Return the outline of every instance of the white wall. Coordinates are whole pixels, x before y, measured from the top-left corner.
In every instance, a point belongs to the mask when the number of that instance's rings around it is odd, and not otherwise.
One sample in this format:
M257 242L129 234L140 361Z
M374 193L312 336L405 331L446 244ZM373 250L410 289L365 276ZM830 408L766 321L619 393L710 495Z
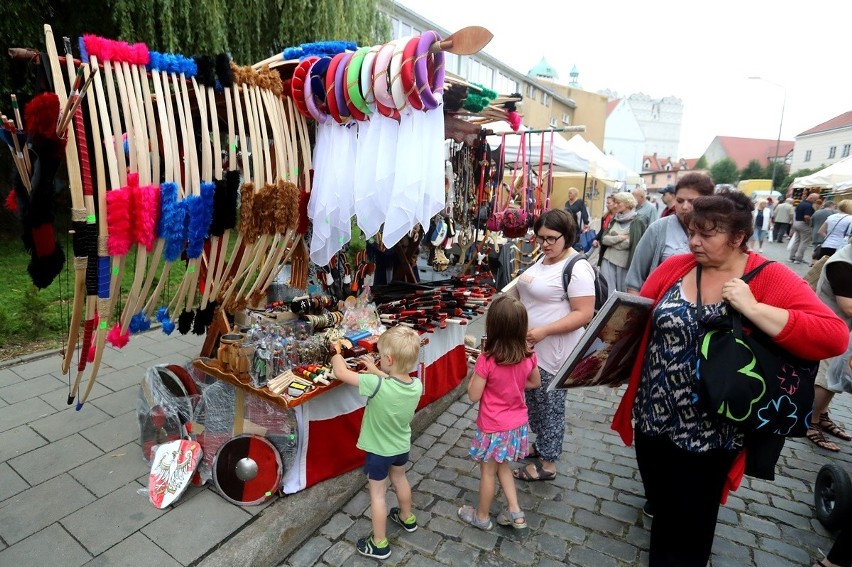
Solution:
M844 145L850 145L850 153L852 153L852 127L796 137L790 169L791 173L806 168L810 169L821 168L830 165L844 158ZM835 154L833 158L829 158L831 146L835 147ZM807 150L811 151L810 161L805 161Z
M613 155L623 164L634 171L642 171L642 158L645 152L645 137L633 111L623 98L607 118L606 122L604 142L604 152Z

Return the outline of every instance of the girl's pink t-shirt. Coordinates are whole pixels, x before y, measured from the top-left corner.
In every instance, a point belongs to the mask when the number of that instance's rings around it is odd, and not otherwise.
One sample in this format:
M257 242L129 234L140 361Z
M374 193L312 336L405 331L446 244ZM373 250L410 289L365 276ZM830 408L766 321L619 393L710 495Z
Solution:
M512 365L497 365L493 358L480 354L476 362L475 371L486 383L481 399L477 422L477 427L484 433L492 433L508 431L520 427L528 422L527 406L525 400L525 386L527 378L537 365L537 358L535 352L531 356L520 362Z

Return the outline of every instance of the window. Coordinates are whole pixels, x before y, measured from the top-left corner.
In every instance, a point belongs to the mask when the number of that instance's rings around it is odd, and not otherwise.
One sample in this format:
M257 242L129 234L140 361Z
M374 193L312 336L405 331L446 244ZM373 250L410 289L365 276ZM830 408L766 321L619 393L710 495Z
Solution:
M807 162L811 161L812 152L811 150L807 150L805 153L804 161Z
M656 184L656 178L657 176L658 175L654 174L650 177L652 177L651 182L652 185Z
M550 95L546 93L542 93L542 102L544 106L549 107L550 105L551 97ZM555 119L552 119L552 122L555 122Z
M556 118L552 117L551 117L549 121L549 126L552 128L556 128L557 126L557 122Z
M667 171L671 171L672 168L671 163L667 163L665 167L666 172Z
M852 149L852 144L844 144L842 151L841 157L848 157L850 154L850 149Z
M828 159L832 159L835 158L836 154L836 146L831 146L829 149Z
M650 169L650 160L645 160L643 164L643 168L646 170Z
M565 124L570 125L570 115L566 113L563 113L562 118L562 122Z
M536 91L535 87L531 84L530 84L528 85L527 86L527 97L530 98L534 100L536 95Z

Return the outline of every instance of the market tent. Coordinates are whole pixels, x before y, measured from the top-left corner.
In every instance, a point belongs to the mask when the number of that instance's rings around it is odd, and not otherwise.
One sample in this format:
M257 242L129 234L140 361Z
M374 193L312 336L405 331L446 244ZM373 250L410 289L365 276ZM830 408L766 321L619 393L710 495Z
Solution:
M807 176L796 178L791 185L792 188L823 187L842 190L842 186L852 184L852 155L817 172Z
M520 157L526 160L529 166L538 166L540 162L540 157L543 153L543 162L546 166L550 162L551 150L551 138L553 141L553 171L562 172L587 172L589 167L588 159L571 149L568 145L568 141L558 133L545 132L541 133L535 132L526 134L525 148L523 157L518 155L521 136L510 131L505 136L505 161L507 167L513 167L516 160ZM503 135L495 134L487 138L490 145L498 152L503 139ZM501 123L496 123L487 125L492 131L499 131L499 128L491 127Z

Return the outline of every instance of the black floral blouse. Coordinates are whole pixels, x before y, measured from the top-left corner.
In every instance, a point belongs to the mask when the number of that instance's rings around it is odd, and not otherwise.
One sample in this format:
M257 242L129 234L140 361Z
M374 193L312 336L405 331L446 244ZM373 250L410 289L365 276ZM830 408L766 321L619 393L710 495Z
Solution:
M695 305L684 298L682 292L682 279L666 292L652 313L652 327L633 413L637 428L648 436L666 435L681 449L694 452L703 452L715 449L737 450L742 446L743 436L738 428L707 412L700 399L696 373L698 358L698 347L702 335ZM727 315L727 303L722 302L703 306L701 318Z

